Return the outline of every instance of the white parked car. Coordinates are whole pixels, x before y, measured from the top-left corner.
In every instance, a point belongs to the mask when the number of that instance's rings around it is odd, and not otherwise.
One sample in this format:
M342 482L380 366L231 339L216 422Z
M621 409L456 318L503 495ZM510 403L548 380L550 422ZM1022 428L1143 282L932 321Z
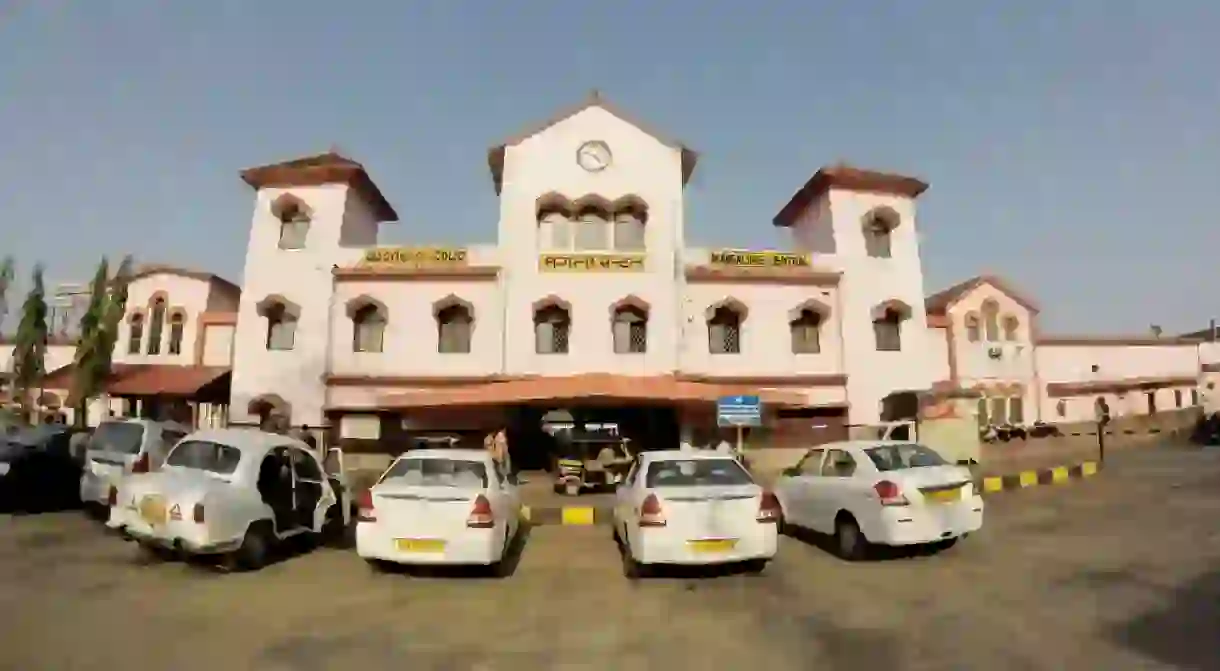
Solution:
M191 431L190 427L174 422L163 422L144 419L113 418L103 421L94 431L86 444L80 483L80 499L86 507L95 510L104 509L108 502L109 491L123 476L133 473L145 473L159 469L171 447Z
M835 536L837 553L848 560L863 557L870 544L894 546L952 542L982 527L984 506L968 468L949 464L938 452L914 442L848 441L822 445L808 451L797 465L786 470L774 486L783 510L783 524Z
M320 539L326 534L342 532L351 514L342 468L342 453L334 448L338 473L328 476L315 450L291 437L249 429L214 429L198 431L185 437L171 450L159 472L126 475L110 492L110 514L107 526L134 540L153 555L227 555L235 568L256 569L264 565L277 543L306 533Z
M515 477L503 471L485 450L474 449L416 449L396 458L373 487L359 496L356 529L357 554L375 566L382 562L408 564L485 565L497 573L505 569L505 558L519 530L521 504Z
M630 578L642 577L657 565L703 565L741 563L751 572L761 572L777 550L777 523L780 518L780 506L775 496L760 487L735 458L723 455L674 450L641 452L617 491L613 516L614 534L622 550L625 574Z

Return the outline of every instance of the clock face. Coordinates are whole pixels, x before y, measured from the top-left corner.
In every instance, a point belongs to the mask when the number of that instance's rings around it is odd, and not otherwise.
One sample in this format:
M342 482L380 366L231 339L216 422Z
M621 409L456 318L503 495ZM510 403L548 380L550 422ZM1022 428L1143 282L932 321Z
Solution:
M612 161L612 155L608 146L605 142L599 140L587 142L581 145L577 151L577 163L585 170L591 172L598 172L608 168Z

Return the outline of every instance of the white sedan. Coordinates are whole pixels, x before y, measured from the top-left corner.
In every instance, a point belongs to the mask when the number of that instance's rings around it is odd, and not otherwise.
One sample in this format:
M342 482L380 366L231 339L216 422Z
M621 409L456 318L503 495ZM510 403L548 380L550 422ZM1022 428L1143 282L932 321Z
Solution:
M718 454L704 454L685 451L642 452L617 490L613 519L615 537L622 549L625 575L630 578L640 578L656 565L700 565L741 563L751 572L761 572L776 552L780 506L776 498L757 484L736 459Z
M950 544L982 527L984 506L967 468L948 464L937 452L920 444L881 441L847 441L822 445L809 451L797 465L785 471L774 487L782 507L784 525L836 536L836 551L845 559L861 559L870 544L901 546L937 543Z
M108 528L118 531L155 556L182 555L228 555L236 568L255 569L264 566L274 548L297 535L319 539L345 529L350 512L342 470L342 453L332 448L340 472L329 475L314 449L294 438L250 429L206 429L188 435L173 447L159 471L127 475L110 488Z
M505 557L519 529L521 506L515 477L503 471L486 451L463 449L422 449L408 452L396 459L373 487L360 496L357 516L356 535L357 554L375 566L380 562L411 564L484 565L498 574L505 569Z

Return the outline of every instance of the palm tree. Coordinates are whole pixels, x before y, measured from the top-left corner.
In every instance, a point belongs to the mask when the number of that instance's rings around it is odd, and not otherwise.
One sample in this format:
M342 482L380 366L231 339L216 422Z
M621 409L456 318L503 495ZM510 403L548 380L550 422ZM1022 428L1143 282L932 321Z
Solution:
M89 400L101 392L108 376L108 362L110 358L106 349L108 340L103 329L110 299L110 281L108 260L103 256L91 285L91 293L89 305L81 320L74 362L73 388L71 396L75 404L75 423L82 427L87 426L87 416Z
M19 398L26 409L27 416L31 415L30 405L30 392L45 374L45 355L47 344L47 308L42 266L38 263L33 271L32 286L22 307L22 315L14 343L13 358L13 374L15 395ZM35 408L42 399L34 399Z
M0 263L0 327L3 327L3 322L7 314L7 310L8 306L6 298L6 294L15 274L15 264L12 256L6 256Z

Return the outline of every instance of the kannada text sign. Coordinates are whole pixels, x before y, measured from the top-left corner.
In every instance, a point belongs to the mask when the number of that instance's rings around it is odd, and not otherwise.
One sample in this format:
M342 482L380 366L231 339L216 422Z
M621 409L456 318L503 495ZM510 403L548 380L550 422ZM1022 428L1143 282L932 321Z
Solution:
M645 255L641 254L544 254L539 257L539 271L546 272L641 272L645 269Z
M770 251L718 250L710 254L711 265L741 267L808 267L812 265L811 255L806 253L797 253Z

